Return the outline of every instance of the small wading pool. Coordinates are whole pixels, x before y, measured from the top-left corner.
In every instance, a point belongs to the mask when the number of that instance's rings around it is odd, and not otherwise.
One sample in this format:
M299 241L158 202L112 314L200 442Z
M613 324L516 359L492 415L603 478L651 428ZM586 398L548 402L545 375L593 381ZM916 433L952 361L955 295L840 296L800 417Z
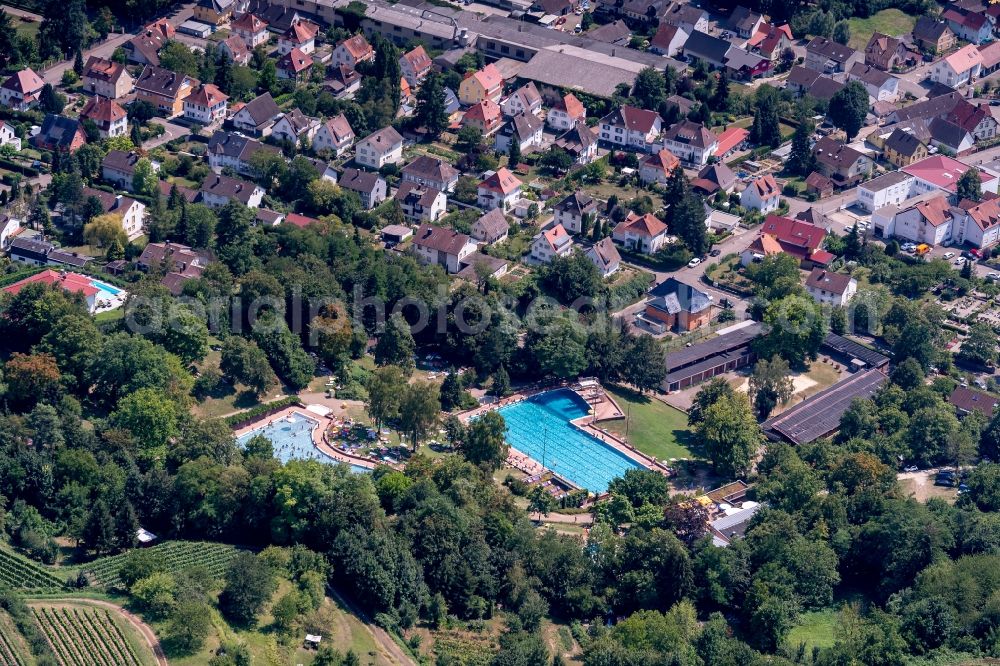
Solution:
M311 459L333 464L342 464L342 462L317 449L313 442L313 431L320 426L320 422L297 412L292 413L276 418L270 423L254 429L236 438L239 444L244 447L251 438L258 435L265 437L272 442L275 456L284 463L294 459ZM369 473L371 469L355 464L350 464L351 471L357 473Z
M570 423L570 421L589 415L589 405L572 390L560 389L539 394L520 402L500 408L499 412L505 419L509 444L569 481L594 493L603 493L612 479L623 476L628 469L644 469L639 463Z

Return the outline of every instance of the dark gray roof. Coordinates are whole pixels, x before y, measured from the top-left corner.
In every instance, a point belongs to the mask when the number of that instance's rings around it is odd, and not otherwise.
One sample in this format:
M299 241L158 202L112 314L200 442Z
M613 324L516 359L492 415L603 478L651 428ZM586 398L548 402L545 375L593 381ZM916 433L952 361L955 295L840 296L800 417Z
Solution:
M886 140L885 146L890 149L900 154L912 157L920 146L923 145L921 140L914 135L897 128L892 133Z
M563 198L553 209L559 211L565 211L577 215L581 215L590 212L596 208L596 203L592 197L581 191L576 191Z
M11 254L43 260L54 250L54 245L47 241L37 239L17 237L11 242L10 249Z
M257 125L262 125L282 113L269 92L259 96L244 106L242 110L246 111Z
M736 351L747 346L762 333L762 324L754 322L748 325L704 342L667 353L666 366L669 373L682 369L723 354Z
M697 30L694 30L684 44L683 51L686 55L692 56L720 63L724 61L726 54L732 45L729 42Z
M762 427L765 431L769 431L795 444L806 444L833 433L839 428L841 417L855 399L868 399L887 381L887 376L880 370L872 368L853 374L765 422Z
M829 59L839 63L844 63L857 53L853 48L838 43L823 37L816 37L806 45L807 52L813 53L817 53Z
M653 298L650 304L655 308L674 314L683 311L694 313L700 312L711 306L711 298L707 293L674 278L669 278L662 283L651 289L649 293Z
M368 194L372 193L376 188L380 179L379 174L352 168L346 168L338 181L339 186L357 192L362 192Z
M890 358L855 341L832 332L829 332L823 342L823 346L837 353L865 362L869 367L878 368L888 364Z
M632 36L632 32L628 27L623 20L617 20L594 29L586 33L589 38L602 42L612 44L627 44Z

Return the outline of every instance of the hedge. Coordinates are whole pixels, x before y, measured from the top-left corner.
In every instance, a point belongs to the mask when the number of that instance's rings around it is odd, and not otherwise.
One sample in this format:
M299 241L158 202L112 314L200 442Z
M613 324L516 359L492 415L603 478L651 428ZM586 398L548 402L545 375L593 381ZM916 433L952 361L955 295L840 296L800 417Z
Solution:
M0 288L5 287L44 271L53 267L49 266L37 266L0 276Z
M234 429L250 423L264 416L275 413L291 406L301 406L301 402L297 396L287 396L278 400L268 403L256 406L248 410L224 418L227 424Z
M17 172L29 178L36 177L40 174L39 170L29 166L26 166L20 163L5 157L0 157L0 166Z

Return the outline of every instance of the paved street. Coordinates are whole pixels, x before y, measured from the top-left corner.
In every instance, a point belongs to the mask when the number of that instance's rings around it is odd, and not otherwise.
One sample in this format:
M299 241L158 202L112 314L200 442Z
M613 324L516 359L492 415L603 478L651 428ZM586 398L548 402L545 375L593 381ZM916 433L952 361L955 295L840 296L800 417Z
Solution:
M157 147L181 136L185 136L190 132L189 128L178 124L172 123L165 119L160 117L153 117L150 122L161 125L165 128L165 132L161 136L145 141L143 147L148 150Z

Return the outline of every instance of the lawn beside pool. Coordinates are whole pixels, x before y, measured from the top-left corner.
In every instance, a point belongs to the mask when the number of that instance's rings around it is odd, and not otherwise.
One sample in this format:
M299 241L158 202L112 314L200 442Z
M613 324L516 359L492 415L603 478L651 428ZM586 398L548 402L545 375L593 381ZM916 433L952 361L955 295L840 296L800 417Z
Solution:
M625 388L606 386L607 390L630 420L628 427L628 439L631 444L644 453L662 460L673 458L696 458L701 456L691 450L694 442L693 434L688 427L686 414L652 397L644 396ZM602 422L599 425L611 432L624 436L626 429L626 419Z
M916 17L907 14L896 8L882 10L867 18L851 17L848 21L850 28L851 38L848 45L856 49L864 49L872 35L875 31L895 37L911 32L916 22Z

